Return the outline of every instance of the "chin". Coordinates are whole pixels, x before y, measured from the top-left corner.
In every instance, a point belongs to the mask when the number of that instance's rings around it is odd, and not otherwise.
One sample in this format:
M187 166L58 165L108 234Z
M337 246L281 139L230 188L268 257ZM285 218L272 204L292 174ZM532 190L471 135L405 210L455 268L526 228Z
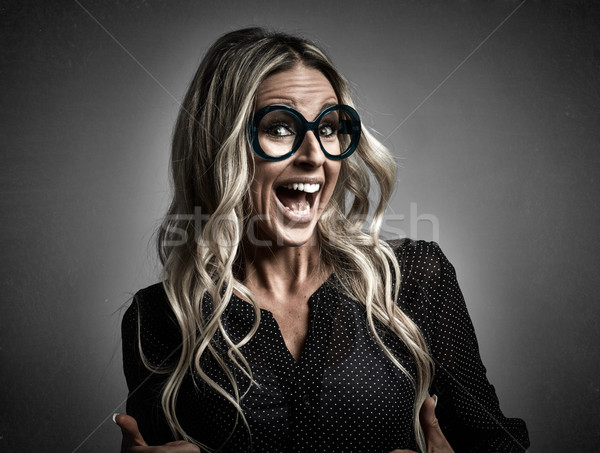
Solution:
M273 238L272 245L278 247L296 247L316 245L317 243L316 225L314 226L311 225L311 227L307 228L306 227L297 229L286 227L276 230L275 235L271 236Z
M287 218L285 224L269 225L264 224L260 226L260 230L250 228L247 235L247 240L252 244L258 248L263 247L297 247L308 246L317 244L317 239L316 224L309 223L302 225L296 224L295 228L289 224L289 220Z
M283 247L294 247L313 246L317 245L317 238L315 234L307 236L303 235L300 237L293 235L287 237L283 237L278 238L278 242L275 243L275 245Z

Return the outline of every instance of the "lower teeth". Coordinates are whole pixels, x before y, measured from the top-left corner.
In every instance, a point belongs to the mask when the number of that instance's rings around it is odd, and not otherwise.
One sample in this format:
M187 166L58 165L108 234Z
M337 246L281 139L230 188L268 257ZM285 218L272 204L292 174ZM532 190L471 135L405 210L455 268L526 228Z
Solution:
M292 210L290 207L286 206L285 207L288 211L292 212L297 215L308 215L310 212L310 205L307 204L306 208L303 210Z

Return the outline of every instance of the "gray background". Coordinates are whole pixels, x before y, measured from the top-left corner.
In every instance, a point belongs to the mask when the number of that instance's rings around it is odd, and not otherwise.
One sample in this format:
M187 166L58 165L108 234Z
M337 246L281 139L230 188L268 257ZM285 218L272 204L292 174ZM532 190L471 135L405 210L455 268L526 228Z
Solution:
M523 417L529 425L533 452L598 451L600 395L598 277L600 66L600 12L593 2L490 1L189 2L106 2L80 0L94 19L77 2L3 2L1 95L2 196L0 354L0 451L117 452L121 435L110 419L112 412L124 410L126 387L121 372L119 327L122 308L135 290L157 281L158 270L151 238L169 199L167 172L169 140L179 101L205 49L222 33L247 25L265 25L303 33L321 44L352 83L361 115L403 163L387 226L416 238L437 239L455 267L479 336L482 356L507 416ZM440 224L435 232L431 217Z

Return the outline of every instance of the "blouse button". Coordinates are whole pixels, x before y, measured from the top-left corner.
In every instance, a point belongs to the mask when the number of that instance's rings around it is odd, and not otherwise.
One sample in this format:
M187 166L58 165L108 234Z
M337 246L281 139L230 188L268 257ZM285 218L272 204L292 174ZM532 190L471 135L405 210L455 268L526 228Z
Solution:
M302 402L306 405L310 405L310 399L308 395L306 394L305 393L302 397Z

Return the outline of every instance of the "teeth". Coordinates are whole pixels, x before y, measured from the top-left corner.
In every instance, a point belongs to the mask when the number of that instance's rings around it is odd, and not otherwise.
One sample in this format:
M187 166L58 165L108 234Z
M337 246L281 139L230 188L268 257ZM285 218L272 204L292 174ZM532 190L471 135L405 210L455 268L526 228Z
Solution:
M320 184L298 183L294 183L287 185L286 188L292 190L297 190L302 191L308 193L312 193L317 192L320 188Z
M293 209L287 206L286 205L285 209L292 212L297 215L308 215L310 212L310 206L307 202L303 210L295 209L296 208Z

